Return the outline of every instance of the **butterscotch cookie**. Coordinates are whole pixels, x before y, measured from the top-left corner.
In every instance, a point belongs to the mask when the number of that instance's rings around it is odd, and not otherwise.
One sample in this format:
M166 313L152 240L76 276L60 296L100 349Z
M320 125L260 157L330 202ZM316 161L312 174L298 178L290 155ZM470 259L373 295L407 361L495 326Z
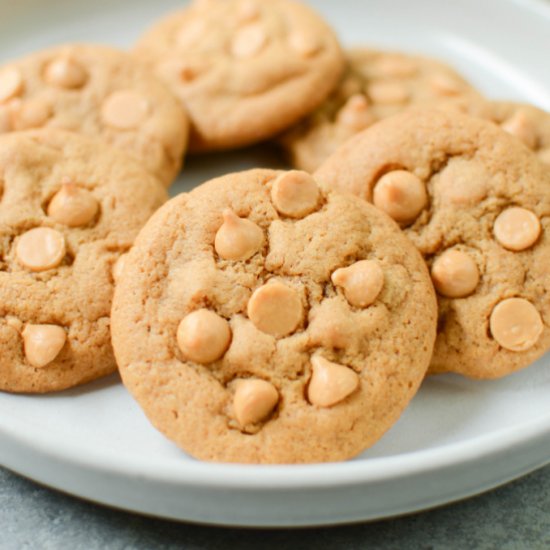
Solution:
M270 463L296 463L340 460L352 457L374 443L395 422L419 386L429 362L435 337L436 303L428 272L419 254L391 220L355 197L323 192L308 173L255 170L218 178L170 201L149 222L136 240L117 288L113 306L113 342L123 381L155 426L193 456L210 461Z
M170 15L153 26L141 39L136 48L136 55L156 70L186 107L192 120L191 151L201 151L236 148L265 140L286 129L321 104L338 82L344 67L343 56L334 33L326 23L310 8L291 0L197 0L184 10Z
M358 135L339 149L316 173L316 178L335 189L349 191L373 203L400 223L427 261L439 296L439 330L431 367L432 372L454 371L475 378L494 378L506 375L532 363L550 347L550 271L547 266L550 248L550 170L514 137L489 122L460 114L433 110L413 110L384 121Z
M114 371L116 366L110 342L110 309L114 284L112 271L116 261L131 245L138 231L148 218L165 200L165 192L159 181L134 160L98 141L58 130L39 130L0 135L0 390L15 392L46 392L64 389L96 378Z
M444 99L459 97L479 97L478 93L459 75L447 65L434 59L402 53L359 48L347 51L347 71L339 86L322 106L282 137L280 141L292 164L297 168L313 172L341 145L351 137L378 121L414 105L434 103Z
M55 128L68 130L99 138L136 158L168 187L180 170L188 136L188 120L183 108L162 82L130 55L112 48L94 45L67 45L38 52L0 67L0 133L35 128Z

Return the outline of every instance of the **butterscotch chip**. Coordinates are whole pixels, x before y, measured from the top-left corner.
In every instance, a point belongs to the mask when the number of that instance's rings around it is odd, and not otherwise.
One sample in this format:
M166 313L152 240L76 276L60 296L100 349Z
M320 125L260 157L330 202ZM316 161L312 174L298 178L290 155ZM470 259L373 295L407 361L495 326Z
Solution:
M232 149L249 145L274 137L300 120L323 102L338 82L344 69L344 59L334 31L310 8L292 0L249 1L225 0L212 2L194 2L184 9L169 15L152 26L139 41L135 50L136 55L162 78L189 113L192 121L190 148L193 152ZM201 68L193 71L193 78L183 78L178 66Z
M462 81L451 75L447 73L439 73L432 76L430 80L430 84L436 93L443 95L456 95L460 94L463 90L463 85Z
M337 269L331 276L332 283L343 288L346 298L350 304L359 307L366 307L372 304L379 295L383 287L384 281L384 273L379 263L372 260L363 260L352 264L350 267Z
M116 368L110 337L110 313L114 284L111 268L121 253L129 249L139 229L167 197L162 185L138 163L110 146L77 134L51 129L41 129L0 135L0 300L2 311L0 322L0 391L31 393L41 393L63 390L114 372ZM100 201L102 205L100 216L97 209Z
M0 107L9 108L9 124L4 125L3 131L17 131L41 127L63 129L101 139L135 158L168 187L180 171L188 137L188 120L185 112L177 100L157 77L130 54L109 47L75 44L42 50L15 61L0 70Z
M516 251L523 251L533 246L540 236L542 229L540 221L534 212L521 207L511 207L502 212L495 221L494 228L494 233L496 238L500 244L509 250Z
M40 227L28 231L21 236L17 242L16 249L16 256L21 265L33 271L42 271L52 269L59 266L65 256L66 250L64 236L59 232L51 228Z
M359 377L353 370L345 366L331 362L320 356L315 356L311 358L312 368L312 376L308 386L308 399L311 404L323 407L331 407L339 403L356 391L359 386Z
M21 103L14 111L14 120L13 125L15 130L23 130L44 127L51 117L53 112L51 103L44 99L37 98Z
M266 45L268 38L265 30L261 24L255 24L243 28L237 32L232 42L231 51L234 57L239 58L248 58L254 56L260 52L262 48Z
M527 146L532 149L535 149L537 145L537 135L535 126L531 122L526 113L519 109L512 117L502 123L501 127L505 130L519 139Z
M42 368L52 363L59 354L64 346L68 336L62 327L54 325L27 325L22 333L24 344L24 350L26 359L31 366L37 368Z
M189 454L202 460L245 463L304 463L349 459L375 443L397 419L419 386L429 363L436 329L436 298L427 268L418 252L391 219L369 204L346 194L326 192L322 180L300 173L269 170L254 170L220 177L171 200L146 224L128 255L124 272L117 283L112 312L112 339L123 381L155 426ZM220 212L247 214L233 221L240 225L243 219L263 228L264 242L262 252L241 260L224 261L212 243L220 227ZM318 208L293 218L280 211L281 182L296 183L316 184ZM190 318L200 312L212 318L185 326ZM344 287L335 287L331 278L340 279L343 270ZM189 346L197 353L213 355L193 358Z
M145 120L149 112L149 103L145 97L131 90L117 91L111 95L104 101L101 112L103 120L106 124L118 129L133 129L139 127Z
M316 36L302 32L295 32L289 36L289 43L292 49L293 49L304 57L307 58L311 57L318 53L322 47L322 43Z
M237 8L237 19L240 23L253 21L259 18L261 12L259 6L255 0L241 0Z
M75 89L80 88L86 83L88 76L85 68L76 61L68 57L60 57L50 62L47 67L44 76L47 83L53 86L69 89Z
M313 212L317 207L319 201L320 193L317 183L307 172L291 171L280 176L275 182L272 187L271 194L274 205L281 214L296 218L301 218Z
M253 293L247 307L247 314L250 319L259 330L266 333L279 338L286 336L291 333L297 328L303 317L303 308L300 297L295 290L280 282L272 282L262 286Z
M5 102L19 95L23 89L23 79L19 70L14 67L7 67L0 70L0 103Z
M91 193L85 189L73 183L62 184L61 189L57 192L49 203L47 212L49 217L69 227L78 227L86 225L94 219L99 209L99 203Z
M451 298L459 298L467 296L474 292L479 282L480 277L478 267L474 260L466 253L459 250L450 249L446 251L434 261L431 271L432 277L435 287L439 294Z
M348 142L314 174L314 178L339 191L350 192L368 201L376 201L376 191L381 181L380 175L390 167L397 167L421 177L428 197L426 209L404 231L431 266L433 280L439 295L439 330L430 372L455 372L474 378L485 379L502 377L528 366L550 349L550 330L543 325L534 338L520 336L517 353L509 355L496 327L492 336L488 326L493 306L501 300L503 295L521 296L530 303L542 319L550 318L550 303L546 298L550 284L550 273L547 259L550 255L550 241L547 234L550 226L550 172L527 147L492 122L462 114L453 108L414 109L378 123ZM344 331L333 336L333 342L345 342ZM522 348L524 340L532 343Z
M340 110L337 117L337 123L357 131L362 130L373 124L376 120L370 109L368 100L362 94L356 94L349 98L347 102Z
M230 343L231 337L231 331L227 321L215 313L206 309L201 309L187 315L181 322L178 327L177 338L179 348L187 359L198 363L207 364L217 360L225 353Z
M532 303L522 298L511 298L502 301L493 309L490 319L490 326L491 334L500 345L507 350L518 352L526 351L536 345L543 332L544 328L540 314Z
M264 236L263 232L259 226L250 220L238 217L230 208L223 211L223 224L217 232L215 238L215 249L221 258L228 260L247 260L259 251L264 241Z
M293 166L312 173L333 153L354 135L364 130L378 121L398 113L409 107L419 105L429 105L453 98L468 99L481 97L475 90L448 66L434 59L394 52L358 48L346 51L347 71L340 83L321 107L311 113L294 128L284 134L279 141L287 153Z
M235 416L241 427L243 427L263 421L269 416L275 407L279 399L279 395L275 387L269 381L249 379L250 380L239 380L233 402L233 407Z
M439 172L438 178L435 183L439 194L444 202L459 207L474 207L487 197L490 184L491 176L487 171L482 164L476 162L471 159L454 158L449 160L447 166Z
M119 256L113 265L112 269L112 273L113 279L115 283L119 281L124 271L126 261L127 257L127 254L123 254Z
M412 223L419 215L426 206L428 200L425 185L418 177L410 172L401 170L397 170L388 173L381 177L376 184L373 191L373 202L375 206L382 210L399 223L406 224Z

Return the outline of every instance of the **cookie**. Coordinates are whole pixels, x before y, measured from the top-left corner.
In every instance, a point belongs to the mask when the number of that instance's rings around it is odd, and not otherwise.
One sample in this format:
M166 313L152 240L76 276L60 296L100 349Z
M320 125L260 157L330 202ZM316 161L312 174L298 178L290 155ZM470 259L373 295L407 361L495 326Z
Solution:
M163 186L136 161L99 141L59 130L44 129L0 135L0 347L2 354L0 364L0 391L42 393L68 388L113 372L116 366L110 342L110 310L114 285L112 270L119 257L129 249L139 229L167 197Z
M542 355L550 346L550 271L547 266L550 248L550 171L534 154L515 138L489 122L457 113L420 109L407 112L383 121L355 137L339 149L316 173L316 178L333 188L351 192L375 204L401 224L407 234L423 255L430 268L439 297L439 325L431 372L453 371L474 378L497 378L526 367Z
M197 0L184 10L170 15L153 26L140 40L135 50L137 57L156 70L186 107L192 122L190 148L193 152L237 148L265 140L286 129L321 104L339 81L344 65L343 55L333 31L317 14L307 7L291 0Z
M550 113L529 104L507 101L488 101L480 99L467 98L449 101L449 106L467 114L489 120L499 125L503 129L517 138L536 153L540 160L546 164L550 165Z
M392 220L356 197L323 192L308 173L253 170L213 180L189 193L172 199L150 220L137 239L115 293L113 308L113 342L123 381L155 426L187 452L202 460L249 463L300 463L342 460L353 456L375 443L397 419L418 388L428 366L435 337L437 301L423 260Z
M183 109L164 84L130 55L112 48L94 45L66 45L34 53L0 68L0 133L37 128L58 128L100 138L137 159L168 187L180 171L188 136L188 119Z
M297 168L313 172L341 145L351 137L380 120L400 112L408 107L421 104L428 104L453 97L479 97L478 93L459 75L447 65L434 59L402 53L359 48L347 51L347 71L339 86L322 106L282 137L280 142L292 165Z

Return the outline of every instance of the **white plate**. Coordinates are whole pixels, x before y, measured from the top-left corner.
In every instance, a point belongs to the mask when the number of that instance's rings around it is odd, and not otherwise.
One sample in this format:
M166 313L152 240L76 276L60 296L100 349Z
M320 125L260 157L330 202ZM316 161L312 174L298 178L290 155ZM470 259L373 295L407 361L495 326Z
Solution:
M449 375L429 379L397 425L376 446L351 463L278 467L214 465L199 463L185 456L153 429L115 377L59 395L36 397L0 394L0 464L56 488L103 503L164 517L228 525L267 526L321 525L386 517L426 508L472 495L510 480L550 462L550 355L533 367L504 380L480 383ZM525 99L550 110L550 73L547 68L550 45L550 4L531 0L462 0L458 2L394 0L338 0L311 0L332 21L347 44L367 43L419 51L448 60L490 96ZM73 40L130 45L149 22L178 4L169 0L79 0L0 0L0 57L6 59L46 45ZM270 154L258 149L244 153L214 156L191 161L176 191L184 190L216 174L272 162Z

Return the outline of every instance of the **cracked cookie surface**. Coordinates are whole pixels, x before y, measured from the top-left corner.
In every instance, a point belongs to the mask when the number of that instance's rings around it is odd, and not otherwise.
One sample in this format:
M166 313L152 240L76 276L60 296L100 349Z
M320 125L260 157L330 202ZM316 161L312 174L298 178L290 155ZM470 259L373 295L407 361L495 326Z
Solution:
M106 46L75 44L47 49L13 61L0 68L0 133L40 128L54 128L72 131L103 140L137 159L168 187L180 171L188 136L188 121L184 110L167 88L150 70L138 63L130 54Z
M341 145L350 138L378 121L402 111L411 106L431 103L456 97L479 97L478 93L454 70L442 62L430 58L389 51L380 51L364 48L357 48L346 51L347 67L346 74L339 85L323 105L283 136L280 141L294 167L313 172Z
M391 427L418 389L430 360L436 329L436 300L423 259L393 221L356 197L323 191L308 173L252 170L216 179L170 201L148 222L136 240L117 288L113 305L113 344L123 380L155 427L196 458L212 461L252 463L303 463L348 459L375 443Z
M375 204L393 216L402 215L400 221L405 232L426 259L439 295L439 326L430 372L456 372L475 378L497 378L528 366L550 348L550 272L547 259L550 253L550 171L534 154L514 137L487 121L452 112L420 109L397 115L358 135L343 146L314 174L332 188L347 191Z
M194 151L227 149L245 146L267 139L284 130L321 104L337 83L344 68L343 56L333 30L310 8L291 0L197 0L184 10L170 15L154 25L138 42L135 52L139 58L154 69L186 107L192 121L190 149Z
M2 353L0 364L0 390L39 393L60 390L86 382L114 371L116 367L110 341L110 310L114 284L112 270L117 259L129 249L138 231L151 215L166 199L166 194L159 181L135 161L98 141L57 130L39 130L0 135L0 346Z

